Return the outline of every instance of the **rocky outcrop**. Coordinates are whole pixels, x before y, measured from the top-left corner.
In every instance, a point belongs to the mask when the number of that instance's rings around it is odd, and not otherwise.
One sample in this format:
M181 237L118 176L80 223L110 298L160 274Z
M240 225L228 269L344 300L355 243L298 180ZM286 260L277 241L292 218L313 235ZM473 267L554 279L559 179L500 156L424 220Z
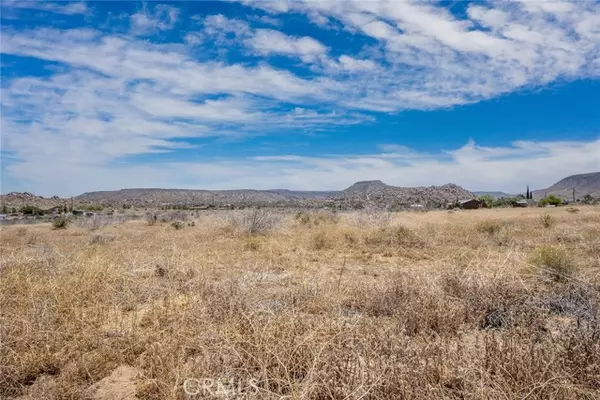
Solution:
M371 206L390 209L407 207L413 204L418 204L435 207L459 200L471 199L475 197L474 194L459 186L454 184L448 184L440 186L418 187L398 187L388 185L378 180L374 181L365 181L356 183L340 193L334 199L355 206Z

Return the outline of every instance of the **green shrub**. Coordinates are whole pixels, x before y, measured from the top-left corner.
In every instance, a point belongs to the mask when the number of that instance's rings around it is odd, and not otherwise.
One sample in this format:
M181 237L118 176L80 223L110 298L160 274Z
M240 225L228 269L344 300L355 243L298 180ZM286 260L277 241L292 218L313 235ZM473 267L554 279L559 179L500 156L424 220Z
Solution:
M176 221L172 222L171 226L177 230L182 229L185 227L185 223L182 221Z
M61 216L54 220L53 219L52 225L54 229L66 229L68 226L70 222L70 220L65 216Z
M487 208L492 208L494 204L495 200L491 195L483 195L478 197L478 200L484 202Z
M23 207L19 210L22 214L27 215L43 215L44 213L44 211L37 207L28 205Z
M543 199L539 201L538 205L542 207L548 205L553 205L557 206L562 204L563 203L562 199L561 199L555 195L550 195L543 198Z
M566 281L575 271L575 266L565 249L552 246L547 245L537 248L532 258L531 262L545 273L549 275L554 281Z

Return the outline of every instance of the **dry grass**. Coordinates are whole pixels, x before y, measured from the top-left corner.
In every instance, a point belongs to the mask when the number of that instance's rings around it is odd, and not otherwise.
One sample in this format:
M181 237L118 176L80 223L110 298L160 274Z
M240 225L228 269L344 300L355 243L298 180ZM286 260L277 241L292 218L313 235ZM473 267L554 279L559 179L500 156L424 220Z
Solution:
M48 225L2 227L0 263L0 398L78 399L110 394L110 382L131 380L120 386L134 388L141 399L183 399L186 379L213 379L212 385L193 399L221 394L220 398L291 399L508 399L600 399L600 209L582 206L576 214L559 209L521 209L415 213L288 214L203 213L183 229L174 229L169 222L132 221L91 231L78 225L55 231ZM543 222L547 213L553 218L547 228Z

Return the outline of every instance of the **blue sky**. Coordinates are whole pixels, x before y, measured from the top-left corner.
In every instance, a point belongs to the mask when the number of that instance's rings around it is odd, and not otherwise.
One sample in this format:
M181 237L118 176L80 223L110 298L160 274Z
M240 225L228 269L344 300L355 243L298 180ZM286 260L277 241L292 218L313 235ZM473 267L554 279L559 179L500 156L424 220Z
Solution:
M124 187L342 189L359 180L380 179L389 184L411 186L456 183L472 190L522 191L526 184L538 189L547 186L567 175L600 170L600 3L596 1L559 2L522 1L506 2L340 1L116 2L31 2L2 0L1 74L2 192L27 191L45 195L72 195L87 191L119 189Z

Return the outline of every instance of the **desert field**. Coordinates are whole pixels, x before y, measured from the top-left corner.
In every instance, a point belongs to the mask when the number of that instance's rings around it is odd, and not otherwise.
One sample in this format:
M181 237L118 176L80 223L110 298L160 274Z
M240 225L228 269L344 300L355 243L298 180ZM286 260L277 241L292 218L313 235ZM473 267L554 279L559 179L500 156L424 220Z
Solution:
M179 214L145 222L73 224L64 229L54 229L50 224L5 226L1 228L0 285L0 399L197 399L600 399L600 207L574 207L388 213L361 211L347 213L254 211L250 210Z

